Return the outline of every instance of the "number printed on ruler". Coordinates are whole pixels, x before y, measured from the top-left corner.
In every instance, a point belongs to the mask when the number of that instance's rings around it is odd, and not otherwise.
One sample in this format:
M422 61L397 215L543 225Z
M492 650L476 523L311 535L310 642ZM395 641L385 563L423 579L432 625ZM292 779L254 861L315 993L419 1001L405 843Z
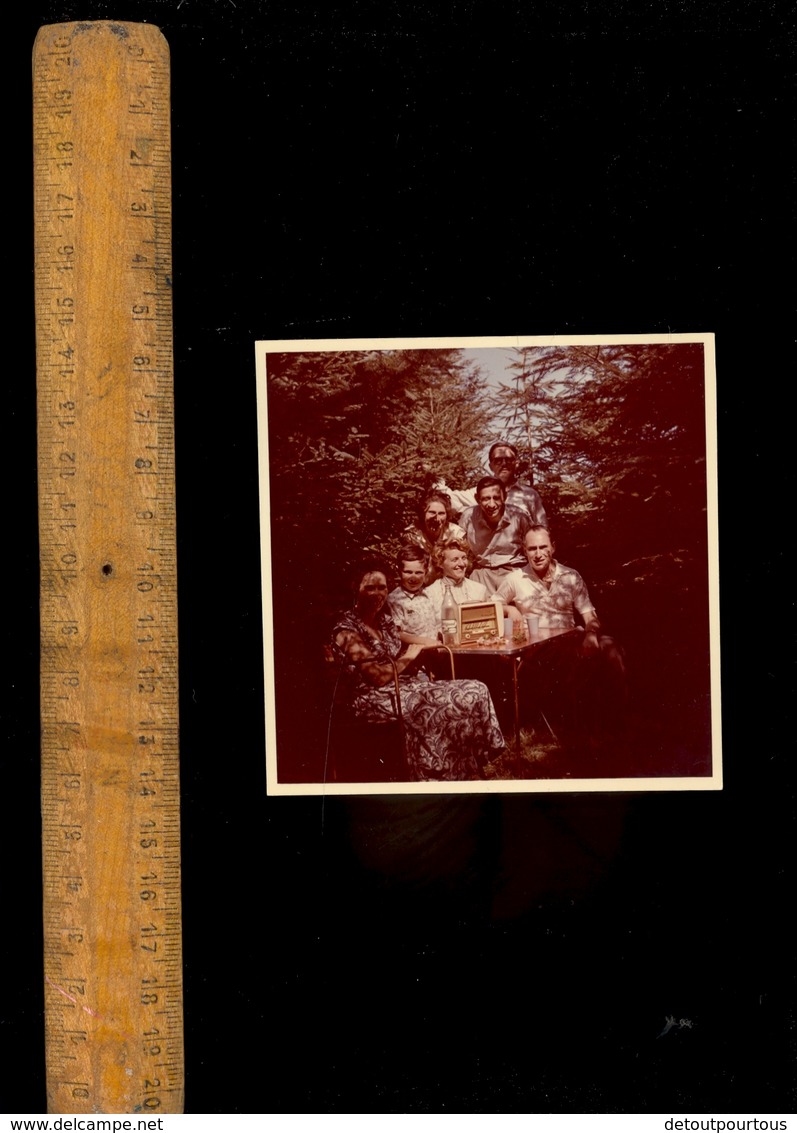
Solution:
M182 1051L177 646L170 238L169 52L158 29L145 25L96 22L42 27L34 51L34 113L37 357L41 607L42 784L48 1104L51 1112L181 1112L183 1084Z

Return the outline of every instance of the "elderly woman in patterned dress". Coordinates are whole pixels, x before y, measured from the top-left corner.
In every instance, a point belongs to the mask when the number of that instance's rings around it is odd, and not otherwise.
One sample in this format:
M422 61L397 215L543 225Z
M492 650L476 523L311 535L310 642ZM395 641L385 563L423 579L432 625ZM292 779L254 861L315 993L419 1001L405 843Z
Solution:
M498 757L504 749L504 741L487 686L476 680L434 681L414 672L413 663L425 647L418 643L403 646L388 606L388 568L379 558L361 562L352 577L355 606L339 618L332 635L333 651L354 675L353 709L360 718L374 721L396 717L394 663L398 671L409 777L414 781L443 780L470 780L480 778L484 765Z

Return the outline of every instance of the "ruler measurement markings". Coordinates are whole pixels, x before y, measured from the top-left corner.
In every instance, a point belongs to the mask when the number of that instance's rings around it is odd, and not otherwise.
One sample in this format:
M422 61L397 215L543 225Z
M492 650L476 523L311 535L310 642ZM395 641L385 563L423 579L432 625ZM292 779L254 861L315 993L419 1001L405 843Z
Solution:
M98 560L106 559L101 569L107 578L123 576L134 580L147 554L156 558L146 561L151 574L144 590L134 585L127 602L134 650L139 647L138 667L132 660L132 686L125 696L150 698L156 687L173 692L175 704L169 704L160 697L150 704L150 713L159 718L163 712L176 719L176 681L165 677L166 669L176 672L176 636L171 626L169 631L172 659L153 655L153 650L139 651L146 641L139 641L137 626L149 618L151 642L158 635L167 651L161 623L157 624L141 603L152 601L156 608L166 606L162 617L173 622L175 615L174 602L163 603L155 590L174 585L174 567L160 564L165 551L138 544L135 532L150 525L139 518L123 532L130 542L123 554L108 546L105 557L92 540L98 529L91 512L91 492L65 490L57 484L63 477L64 465L74 466L67 477L80 489L85 470L81 465L93 457L108 460L115 454L111 451L95 452L97 436L91 425L103 418L97 413L98 379L81 400L78 380L96 363L81 355L79 332L86 312L78 310L76 298L86 232L79 228L79 213L70 205L75 196L70 178L81 155L75 151L81 96L69 88L72 77L43 75L39 69L37 90L47 90L47 95L35 97L34 104L45 117L45 127L34 130L40 150L48 145L48 175L39 179L35 200L37 212L37 251L42 244L50 253L37 257L37 274L57 273L57 279L45 279L37 294L37 327L40 361L40 384L44 387L40 401L40 454L46 450L52 454L41 462L42 546L50 545L49 559L43 553L43 571L48 572L47 586L43 586L42 618L43 724L50 704L69 702L69 693L55 692L47 685L66 678L82 678L83 667L52 670L51 658L57 653L73 653L77 662L92 631L91 612L81 606L82 589L88 580L87 572L97 570ZM137 1081L128 1083L99 1066L96 1061L89 1063L91 1072L80 1078L59 1074L59 1065L66 1057L62 1044L65 1033L63 1022L64 1013L74 1013L75 1005L64 999L63 990L48 985L48 1073L51 1093L58 1101L50 1107L57 1112L103 1112L101 1105L113 1105L105 1112L119 1112L118 1103L102 1096L130 1087L139 1092L139 1104L121 1107L126 1111L160 1109L162 1094L176 1099L178 1112L182 1089L180 1008L173 1003L172 989L179 995L180 964L179 889L179 843L176 836L167 846L163 835L159 836L165 852L159 856L157 868L164 876L155 876L154 858L145 847L137 846L132 856L132 890L138 889L140 903L163 917L162 904L176 904L175 914L166 920L174 925L170 948L176 954L170 962L175 974L167 990L155 977L139 974L148 971L146 963L133 966L139 975L139 987L158 986L158 991L142 991L134 1029L146 1037L146 1020L163 996L169 998L169 1035L164 1040L178 1056L170 1065L175 1080L162 1083L162 1089L154 1093L143 1063L138 1064L130 1049L126 1054L128 1075ZM143 467L128 469L129 483L136 484L138 474L156 474L165 486L164 496L174 497L170 474L173 418L168 391L171 370L170 297L161 285L158 275L168 266L168 248L162 247L164 236L168 237L168 148L160 144L155 147L163 169L158 171L158 182L152 186L140 182L126 190L127 204L110 222L123 229L137 219L153 220L153 239L122 241L123 255L148 257L126 265L128 275L144 267L155 274L155 290L144 293L136 286L128 290L130 310L125 316L131 322L146 320L155 324L155 342L150 330L144 343L132 325L132 335L128 336L128 381L132 381L129 398L146 397L151 388L146 383L153 379L158 387L167 389L163 396L165 412L148 422L149 430L145 445L126 436L124 442L127 461L140 459L135 450L153 455L142 458L165 466L152 471ZM60 908L72 907L86 882L82 871L48 870L48 853L71 854L74 847L62 848L47 835L47 816L60 818L55 827L62 835L82 833L76 844L82 843L83 825L76 819L86 808L85 795L99 791L90 774L85 787L74 765L82 762L87 748L96 740L90 735L83 737L79 723L53 719L50 726L60 732L67 728L66 739L54 748L46 736L43 742L43 769L53 772L53 763L60 782L54 799L52 786L43 781L43 811L45 815L45 888L55 900L45 911L45 933L51 961L82 949L86 956L96 960L97 941L88 938L94 926L81 926L69 934L76 938L67 946L54 940L65 935ZM146 766L133 767L128 774L153 785L134 798L135 809L140 815L136 826L148 821L145 816L166 805L177 811L177 765L175 756L161 761L174 780L168 783L164 774L156 778ZM168 118L155 122L157 107L148 92L158 89L158 83L168 82L166 68L160 66L152 84L138 82L128 100L127 114L144 112L154 121L147 127L154 135L165 130L168 137ZM44 58L60 60L65 72L71 67L72 38L87 25L67 25L70 31L55 40L59 49L46 52ZM138 50L140 57L131 61L151 66L153 57L135 46L140 29L134 28L128 42L111 39L111 45L129 51L120 68L131 64L130 49ZM54 616L50 608L53 601L70 601L72 583L76 590L76 607L71 617ZM136 363L144 350L154 351L163 350L157 369ZM142 138L138 135L121 140L128 153L133 146L153 148L153 137ZM124 498L106 484L104 492L105 507L124 506ZM150 509L153 502L144 496L139 504L133 493L132 504L142 514L149 511L149 522L155 518ZM47 985L71 979L57 961ZM174 546L174 532L163 517L157 521L168 543ZM70 531L71 542L53 539L54 528ZM59 434L59 430L76 432L77 442L74 447ZM145 166L154 172L154 161L138 163L134 176L141 176ZM113 774L124 773L127 759L117 760ZM75 799L64 793L67 779L74 784ZM150 747L146 757L161 760L162 752ZM98 1030L113 1029L113 1020L96 1024ZM74 557L74 561L58 563L58 552ZM171 825L179 831L179 816L175 812ZM88 1047L94 1035L91 1031L83 1033ZM105 30L112 25L94 25L93 30ZM172 852L174 862L166 863L167 851ZM91 1007L92 1017L101 1017L101 1012ZM139 911L132 893L135 920ZM168 98L163 98L160 106L168 108ZM59 629L68 640L58 640ZM90 839L93 833L90 822L87 832ZM110 386L115 380L110 366ZM118 320L122 312L110 312ZM152 802L159 794L163 802ZM116 37L120 25L113 25ZM42 29L54 33L63 29ZM118 356L113 365L118 368Z

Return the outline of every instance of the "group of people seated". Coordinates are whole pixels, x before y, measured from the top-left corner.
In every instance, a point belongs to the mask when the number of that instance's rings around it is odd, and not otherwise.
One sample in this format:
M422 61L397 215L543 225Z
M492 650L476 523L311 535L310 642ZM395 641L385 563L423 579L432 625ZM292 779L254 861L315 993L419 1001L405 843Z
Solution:
M454 491L441 482L422 499L417 524L406 529L396 563L399 584L391 590L389 580L395 572L379 557L361 561L352 577L354 606L339 619L333 630L333 652L353 677L353 711L362 720L376 722L397 717L396 688L401 699L408 777L416 781L481 779L486 765L501 755L505 743L488 687L479 679L436 680L420 667L421 654L438 648L442 638L442 610L449 593L456 603L495 601L514 624L527 615L537 616L540 631L562 633L533 676L534 694L546 702L552 713L557 703L564 711L561 726L576 735L618 721L626 694L623 652L603 630L579 572L558 563L541 498L532 487L518 483L518 453L513 445L496 441L487 458L493 475L483 477L472 490Z

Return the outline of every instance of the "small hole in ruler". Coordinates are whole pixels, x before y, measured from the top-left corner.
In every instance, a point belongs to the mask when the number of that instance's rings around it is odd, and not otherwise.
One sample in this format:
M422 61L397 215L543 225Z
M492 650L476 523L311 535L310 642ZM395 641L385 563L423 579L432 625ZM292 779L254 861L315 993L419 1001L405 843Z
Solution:
M110 576L113 572L113 566L109 563L105 563L102 567L102 573L106 576Z

